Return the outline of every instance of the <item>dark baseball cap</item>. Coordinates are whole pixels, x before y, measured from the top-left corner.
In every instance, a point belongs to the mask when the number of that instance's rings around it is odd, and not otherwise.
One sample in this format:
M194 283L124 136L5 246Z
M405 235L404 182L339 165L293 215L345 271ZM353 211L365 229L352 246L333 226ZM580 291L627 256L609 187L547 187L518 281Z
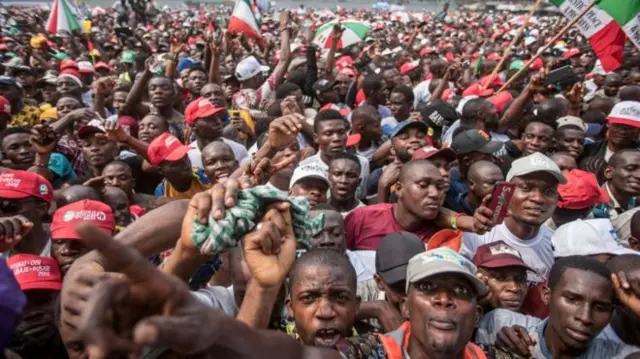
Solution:
M530 267L526 265L523 260L520 253L514 248L502 241L498 241L483 245L478 248L474 257L473 258L473 263L478 267L495 268L512 267L516 266L525 268L530 271Z
M414 234L406 232L398 232L389 234L382 239L376 251L375 265L376 271L385 282L390 285L406 280L406 273L409 260L414 256L425 251L425 247L420 238Z
M419 111L422 117L423 121L425 121L428 126L439 132L445 127L450 127L459 117L454 107L444 102L438 102L422 107Z
M326 91L330 89L335 85L335 81L331 80L324 79L320 79L315 82L312 87L314 92L316 96L321 94Z
M452 141L451 148L454 149L459 156L475 152L479 152L488 154L492 154L498 150L503 146L503 143L499 141L493 141L488 133L484 131L474 129L470 129L460 133L455 136Z
M412 127L418 127L424 130L425 132L428 131L428 127L424 122L417 120L408 119L401 122L394 128L390 135L391 138L395 137L400 134L406 129Z

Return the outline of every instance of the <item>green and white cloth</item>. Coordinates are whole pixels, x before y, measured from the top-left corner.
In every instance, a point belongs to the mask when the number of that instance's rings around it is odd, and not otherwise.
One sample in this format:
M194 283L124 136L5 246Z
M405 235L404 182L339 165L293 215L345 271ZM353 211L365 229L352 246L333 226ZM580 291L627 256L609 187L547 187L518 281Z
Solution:
M200 224L196 215L194 219L194 229L191 235L192 242L200 249L201 254L214 255L226 251L236 246L242 237L253 229L263 216L268 205L275 202L284 201L289 202L295 236L300 248L309 249L311 246L311 238L322 231L324 227L324 214L311 218L309 214L309 204L305 197L288 197L285 192L266 186L258 186L253 188L239 192L235 207L226 210L223 220L216 221L210 216L208 225Z

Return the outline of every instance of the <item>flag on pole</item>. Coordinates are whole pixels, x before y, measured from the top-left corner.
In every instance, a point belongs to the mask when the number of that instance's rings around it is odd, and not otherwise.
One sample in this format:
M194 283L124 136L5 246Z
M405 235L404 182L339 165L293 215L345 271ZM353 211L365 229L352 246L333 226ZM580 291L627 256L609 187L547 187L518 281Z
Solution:
M237 0L231 16L229 20L228 31L232 33L243 33L248 37L261 41L262 39L259 28L260 24L260 15L258 10L252 0Z
M636 47L640 48L640 1L636 0L601 0L597 5L614 19L622 28L625 33Z
M63 30L70 32L77 30L83 30L77 19L75 17L68 3L64 0L54 0L51 12L46 26L48 33L58 33Z
M613 71L620 67L622 63L623 53L623 48L626 41L626 36L620 25L606 12L596 5L591 8L578 22L576 25L584 36L588 39L592 48L602 63L603 68L607 71ZM550 0L550 2L557 6L568 19L572 20L582 12L585 8L591 4L592 0ZM613 3L617 4L622 0L609 0ZM622 2L631 2L636 0L625 0Z

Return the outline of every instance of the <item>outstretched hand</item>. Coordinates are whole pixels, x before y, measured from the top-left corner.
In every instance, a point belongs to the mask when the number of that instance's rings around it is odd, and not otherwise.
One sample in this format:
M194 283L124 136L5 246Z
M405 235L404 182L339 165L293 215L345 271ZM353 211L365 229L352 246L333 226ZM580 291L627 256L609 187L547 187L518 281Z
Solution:
M124 278L104 280L95 286L81 314L80 331L91 358L107 358L114 354L135 355L145 346L164 345L183 355L190 355L206 350L216 336L214 331L219 330L215 324L218 313L206 309L190 294L187 286L177 278L162 273L135 250L118 242L92 225L83 223L76 228L85 245L96 250L110 262L117 263L117 267L123 268Z

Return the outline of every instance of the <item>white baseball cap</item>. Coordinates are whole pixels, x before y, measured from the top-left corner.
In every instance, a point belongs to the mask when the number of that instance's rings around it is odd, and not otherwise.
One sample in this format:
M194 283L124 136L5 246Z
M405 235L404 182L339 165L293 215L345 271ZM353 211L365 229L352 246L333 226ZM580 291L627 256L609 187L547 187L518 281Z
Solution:
M91 73L95 72L94 67L92 63L88 61L80 61L76 64L78 65L79 72L84 73Z
M560 184L565 184L567 181L562 172L554 161L539 152L536 152L532 154L518 159L513 162L510 169L507 174L506 179L507 181L511 181L515 177L522 176L537 172L546 172L553 175L557 179Z
M298 181L307 178L316 178L324 181L329 188L330 184L328 178L328 171L316 164L311 163L309 164L305 164L300 166L295 169L292 175L289 188L293 187Z
M245 81L252 78L262 72L267 72L270 68L267 66L261 65L258 61L254 56L249 56L238 63L236 67L235 74L239 81Z
M583 255L588 256L602 254L610 254L614 255L633 254L640 255L640 253L631 249L626 248L619 243L617 233L609 219L592 219L584 220L578 219L558 227L552 237L553 251L556 258L574 255Z

